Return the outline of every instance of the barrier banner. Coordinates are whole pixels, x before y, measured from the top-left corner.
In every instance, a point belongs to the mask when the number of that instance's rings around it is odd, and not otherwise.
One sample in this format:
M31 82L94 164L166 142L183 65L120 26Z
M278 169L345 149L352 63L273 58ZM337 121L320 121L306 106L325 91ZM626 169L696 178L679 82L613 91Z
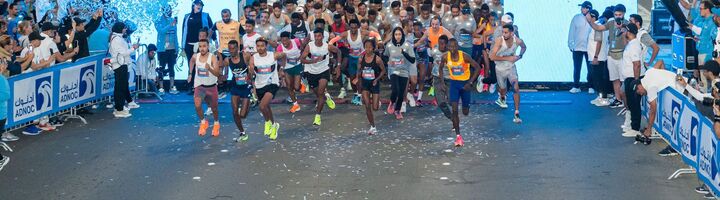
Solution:
M103 65L104 55L95 55L78 60L73 63L65 63L57 65L44 69L11 77L8 80L11 95L7 112L8 116L6 127L12 127L18 125L92 101L101 99L104 97L111 96L114 90L114 73L112 69ZM135 79L135 71L129 67L129 88L132 92L136 87Z
M680 148L679 144L679 140L676 129L679 121L680 115L684 107L682 99L686 99L682 95L674 90L670 89L665 89L660 92L658 96L658 102L656 102L658 107L657 114L661 114L660 116L656 116L658 119L659 124L653 127L658 127L657 132L661 134L674 149L679 150Z
M677 127L676 134L679 138L679 143L680 149L678 149L681 154L683 159L688 165L693 166L697 166L697 162L698 132L700 128L700 113L692 106L687 106L690 102L684 98L683 104L684 104Z
M703 118L701 121L698 152L697 163L698 177L702 180L714 190L715 194L718 194L718 190L716 189L720 187L720 175L718 172L718 160L719 162L717 150L718 140L713 131L712 126L712 122L708 118Z

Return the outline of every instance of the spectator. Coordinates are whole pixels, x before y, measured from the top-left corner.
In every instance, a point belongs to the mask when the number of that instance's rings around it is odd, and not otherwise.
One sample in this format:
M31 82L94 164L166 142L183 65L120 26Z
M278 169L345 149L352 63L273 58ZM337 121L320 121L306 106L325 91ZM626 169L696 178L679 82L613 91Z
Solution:
M714 40L717 34L717 27L713 21L712 16L711 9L714 7L712 3L708 1L702 1L699 7L695 8L690 11L692 20L693 18L692 24L688 24L695 35L696 34L697 41L696 46L698 53L698 65L704 65L705 62L711 60L712 56L713 46ZM705 76L700 76L700 80L702 81L705 91L710 83L703 77Z
M73 46L78 48L78 52L73 58L73 60L77 60L85 57L90 56L88 44L88 39L98 28L102 19L103 9L98 9L93 15L90 21L86 24L86 20L78 17L74 18L75 25L75 30L73 42Z
M163 16L155 23L155 27L158 33L157 36L158 51L157 55L159 63L158 72L159 91L161 94L165 91L163 81L165 75L169 75L170 93L173 94L177 94L178 92L174 82L175 80L175 68L177 57L178 42L176 33L177 31L177 18L172 18L172 9L168 7L164 11Z
M138 56L136 63L136 72L138 72L139 80L143 81L148 80L146 87L148 87L149 91L157 91L157 87L155 87L155 81L154 81L157 77L156 69L157 65L157 59L155 59L156 55L157 49L156 45L152 44L148 44L146 50L146 52Z
M8 110L8 101L10 98L10 90L8 82L5 76L0 76L0 110L4 111ZM6 138L4 125L5 125L7 118L7 112L0 112L0 129L3 133L3 140L7 139ZM4 156L0 153L0 170L9 163L10 159L9 157ZM0 64L0 74L4 74L7 70L7 64ZM17 136L13 139L17 140ZM4 143L1 145L6 146Z
M630 113L630 125L631 129L627 129L622 135L625 137L634 137L639 134L640 129L641 111L641 98L635 91L635 86L639 80L640 76L646 71L642 67L642 62L641 58L643 53L640 41L637 37L638 27L633 24L629 24L626 26L627 32L624 34L628 42L626 45L622 57L621 77L625 77L623 82L624 82L626 98L626 103L627 109Z
M9 6L9 2L8 2L5 0L0 0L0 16L6 16L7 14L7 10Z
M8 77L14 76L20 74L29 67L32 61L32 53L27 59L23 58L18 58L14 53L17 46L16 41L11 38L7 35L2 35L4 36L0 36L0 62L7 62Z
M598 90L599 96L590 103L601 107L610 105L611 102L608 98L608 94L612 93L611 87L607 87L612 83L609 83L609 74L607 66L608 48L609 50L608 41L608 31L591 31L587 39L587 54L593 58L589 61L592 78L592 87ZM599 18L599 13L595 10L591 10L589 13L592 18L596 20L596 24L602 24L602 22Z
M24 15L21 15L20 12L19 7L17 1L9 6L7 14L7 28L6 33L9 35L13 36L13 38L16 38L16 29L15 29L20 21L23 21Z
M57 45L59 42L59 37L56 31L58 27L55 26L51 23L44 23L41 28L42 32L40 34L44 39L39 47L34 49L35 55L44 60L52 56L56 59L50 64L53 65L57 62L64 62L70 59L78 53L79 49L76 47L70 52L64 55L62 55Z
M194 0L192 7L192 12L185 15L183 23L182 44L184 47L184 52L188 63L193 54L194 47L190 44L197 43L199 40L200 30L204 28L206 29L210 29L213 22L208 13L203 12L204 4L202 0Z
M43 69L49 67L55 63L56 57L52 55L48 54L45 56L41 56L39 52L39 48L41 47L42 43L46 38L42 36L39 32L35 31L28 36L29 42L30 40L30 45L22 50L20 57L27 59L32 59L31 65L27 68L23 68L22 73L27 73Z
M33 24L29 21L22 21L18 26L18 31L17 33L19 34L18 41L19 46L23 48L27 47L31 44L30 43L28 36L33 32Z
M129 43L125 40L124 36L127 30L126 25L122 22L116 22L112 28L112 34L109 41L110 45L109 53L111 57L111 66L114 72L115 77L114 92L114 104L115 112L113 113L116 118L126 118L131 116L129 109L140 108L132 99L130 95L128 81L128 66L132 61L130 56L138 46L137 44L133 44L129 49ZM128 108L123 107L127 101L128 105Z
M572 53L574 70L573 77L573 88L569 91L572 93L577 93L581 92L580 87L580 76L582 69L583 59L584 57L588 70L587 78L588 84L592 82L590 66L587 65L588 59L588 55L587 50L588 42L587 38L591 30L590 24L586 22L585 16L592 10L592 4L588 1L586 1L581 4L581 13L576 14L573 18L571 22L568 37L568 47ZM593 95L594 91L591 85L587 92Z

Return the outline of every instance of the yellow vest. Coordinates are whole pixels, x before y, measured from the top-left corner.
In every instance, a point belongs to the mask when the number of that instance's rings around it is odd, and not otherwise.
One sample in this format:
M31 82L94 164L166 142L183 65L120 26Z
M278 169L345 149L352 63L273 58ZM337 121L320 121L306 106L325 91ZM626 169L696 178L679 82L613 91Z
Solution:
M230 23L226 24L221 21L220 21L216 23L216 27L218 31L218 35L219 49L220 51L229 49L228 48L228 42L232 40L236 40L239 44L241 42L240 33L239 34L241 24L239 22L232 20Z
M465 63L463 53L464 52L458 51L459 55L459 57L458 61L452 61L451 53L449 51L447 54L447 67L449 72L449 76L451 80L462 81L466 81L470 79L470 72L469 65L466 61Z

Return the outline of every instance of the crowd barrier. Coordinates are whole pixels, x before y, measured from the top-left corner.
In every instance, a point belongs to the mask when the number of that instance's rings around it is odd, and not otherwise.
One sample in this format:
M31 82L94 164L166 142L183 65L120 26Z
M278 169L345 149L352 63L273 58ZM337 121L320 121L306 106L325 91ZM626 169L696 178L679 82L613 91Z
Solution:
M106 97L113 95L114 87L114 74L112 69L104 65L105 55L101 54L80 59L72 63L63 63L41 70L14 76L8 79L11 96L8 105L6 127L15 127L43 117L67 111L77 106L101 100ZM133 67L129 67L129 83L131 91L135 89L135 73Z
M679 170L669 178L677 177L679 171L686 171L682 173L697 173L697 176L712 190L714 194L720 194L720 173L718 169L720 166L720 158L717 149L718 143L718 139L713 130L713 122L699 112L694 102L687 97L672 88L668 88L660 91L657 100L657 104L656 117L652 127L681 155L683 162L691 168ZM643 115L647 118L647 102L643 101L644 110Z

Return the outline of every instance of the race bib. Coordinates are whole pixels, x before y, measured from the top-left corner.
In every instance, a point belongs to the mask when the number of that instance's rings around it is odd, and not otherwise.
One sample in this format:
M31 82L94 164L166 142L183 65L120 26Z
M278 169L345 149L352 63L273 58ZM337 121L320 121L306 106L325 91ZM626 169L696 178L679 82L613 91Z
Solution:
M462 66L463 65L455 65L457 66L452 66L451 68L451 72L453 76L462 76L464 74L464 70Z
M471 34L460 34L460 39L466 41L472 40L472 38Z
M371 68L367 67L362 70L362 75L363 79L368 80L374 80L375 78L375 71Z
M240 74L236 74L234 79L235 79L236 86L237 85L247 85L247 75L246 73L242 73Z
M403 64L404 62L403 58L391 58L390 63L389 61L390 65L398 66Z
M355 57L359 57L363 51L363 49L361 48L351 48L350 51L350 55Z
M209 71L205 68L201 68L199 67L196 75L199 77L209 77Z
M287 64L290 65L294 66L299 64L299 58L287 58Z
M257 66L257 70L258 74L268 74L272 73L273 69L272 70L273 65L267 65L265 66Z

